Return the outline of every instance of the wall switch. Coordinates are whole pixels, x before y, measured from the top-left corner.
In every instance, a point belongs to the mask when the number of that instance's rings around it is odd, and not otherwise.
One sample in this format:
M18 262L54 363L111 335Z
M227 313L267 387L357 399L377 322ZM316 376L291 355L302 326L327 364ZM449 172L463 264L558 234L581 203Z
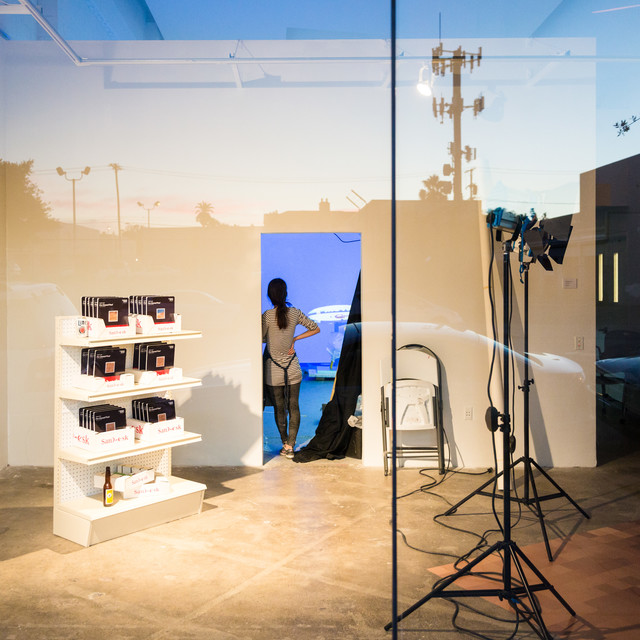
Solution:
M465 420L472 420L473 418L473 407L465 407L465 417L464 415Z
M580 336L575 336L574 339L574 349L577 350L584 350L584 337Z

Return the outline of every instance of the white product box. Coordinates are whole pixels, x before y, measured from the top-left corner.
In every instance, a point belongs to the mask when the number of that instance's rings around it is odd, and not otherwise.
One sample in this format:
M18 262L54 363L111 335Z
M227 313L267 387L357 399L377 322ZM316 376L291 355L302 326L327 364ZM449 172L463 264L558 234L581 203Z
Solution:
M137 334L152 335L156 335L176 333L181 331L181 314L174 314L174 322L166 323L154 323L152 316L142 315L135 315L135 325Z
M134 496L134 490L144 484L153 482L155 478L155 473L153 469L144 469L132 475L115 473L111 473L111 483L115 491L122 492L125 498ZM102 488L104 484L104 474L94 474L94 488Z
M139 485L135 487L128 493L123 494L123 498L127 499L129 498L153 496L163 496L169 494L170 490L170 484L166 478L158 477L155 482Z
M97 432L78 426L74 426L73 435L73 441L74 445L90 451L99 453L130 449L135 445L135 429L130 426L120 429L104 432Z
M128 317L128 325L116 326L111 326L107 327L101 318L87 317L79 317L77 321L77 335L81 337L86 337L92 339L121 338L135 337L136 333L136 325L135 318L130 315Z
M154 423L145 422L135 419L129 419L128 422L135 428L135 439L150 442L160 442L174 439L184 434L184 420L181 416L173 419Z
M109 391L120 390L126 391L134 388L135 384L135 376L130 373L125 373L109 378L104 378L80 374L77 375L74 382L75 387L94 393L111 392Z
M159 371L152 371L130 370L134 378L135 383L144 386L161 386L167 384L181 381L183 377L183 370L179 367L171 367L171 368Z

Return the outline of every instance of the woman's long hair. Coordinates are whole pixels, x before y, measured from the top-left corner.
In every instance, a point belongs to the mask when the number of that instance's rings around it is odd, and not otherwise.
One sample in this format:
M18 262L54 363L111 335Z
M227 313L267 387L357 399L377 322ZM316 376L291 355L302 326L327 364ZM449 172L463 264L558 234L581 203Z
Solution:
M284 280L280 278L275 278L270 281L268 285L267 294L271 302L276 309L276 318L279 329L284 329L288 326L287 307L289 306L287 302L287 286Z

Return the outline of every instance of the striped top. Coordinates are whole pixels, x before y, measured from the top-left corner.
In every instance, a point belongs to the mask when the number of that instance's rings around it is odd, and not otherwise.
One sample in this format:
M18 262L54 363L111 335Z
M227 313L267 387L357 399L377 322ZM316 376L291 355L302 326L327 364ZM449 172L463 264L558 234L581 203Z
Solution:
M266 362L264 374L265 378L265 383L271 386L284 386L284 370L276 365L272 360L284 367L289 366L287 373L289 384L295 384L302 381L302 373L298 359L296 355L292 356L288 354L293 343L296 327L302 324L308 331L317 329L317 324L297 308L289 307L287 311L288 321L287 327L283 330L278 327L275 308L265 311L262 315L262 335L271 359Z

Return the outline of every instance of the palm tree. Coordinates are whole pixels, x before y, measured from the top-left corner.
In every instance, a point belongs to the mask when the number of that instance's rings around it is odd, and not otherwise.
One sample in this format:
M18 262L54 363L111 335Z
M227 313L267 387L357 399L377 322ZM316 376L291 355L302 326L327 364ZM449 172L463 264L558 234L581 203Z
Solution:
M616 122L614 125L618 132L618 136L623 135L629 131L631 125L639 121L640 117L636 116L637 115L632 115L629 121L625 120L621 120L620 122Z
M211 226L214 221L211 215L214 209L214 208L211 204L207 202L202 201L195 206L196 215L196 221L203 227L207 227Z
M439 201L443 201L447 199L447 194L445 190L449 183L440 180L438 174L434 174L422 182L425 188L426 189L421 189L419 193L420 200Z

